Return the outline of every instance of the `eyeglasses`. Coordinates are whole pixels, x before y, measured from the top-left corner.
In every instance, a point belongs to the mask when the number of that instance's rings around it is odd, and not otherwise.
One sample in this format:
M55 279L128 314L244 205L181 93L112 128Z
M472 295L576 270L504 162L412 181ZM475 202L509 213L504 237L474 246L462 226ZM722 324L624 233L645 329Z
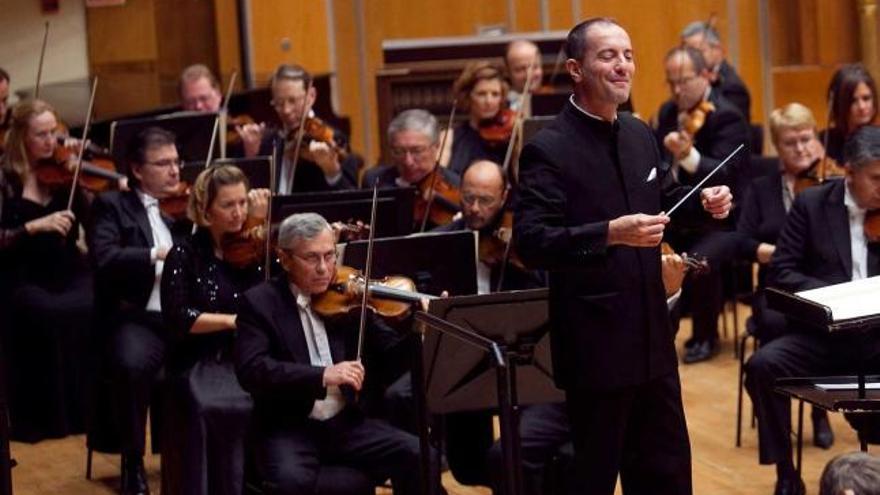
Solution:
M677 87L675 86L681 87L689 85L693 81L699 77L696 75L689 75L691 76L680 77L679 79L673 80L667 79L667 84L671 87Z
M325 252L323 255L318 253L309 253L303 256L292 251L287 251L293 256L301 260L312 267L316 267L320 265L322 261L327 265L331 265L335 264L337 257L336 251Z
M494 197L490 196L484 196L468 194L464 194L460 197L463 203L470 206L475 204L481 206L488 206L493 204L498 200Z
M282 109L288 106L296 107L304 104L306 98L305 95L299 97L283 98L275 98L270 101L271 106L277 109Z
M174 166L179 167L184 163L178 157L173 159L165 159L153 161L148 161L144 163L147 165L151 165L160 168L165 168Z
M432 146L414 146L412 147L391 147L389 150L391 155L395 158L404 158L408 154L413 157L419 157L424 156L425 153L429 151Z

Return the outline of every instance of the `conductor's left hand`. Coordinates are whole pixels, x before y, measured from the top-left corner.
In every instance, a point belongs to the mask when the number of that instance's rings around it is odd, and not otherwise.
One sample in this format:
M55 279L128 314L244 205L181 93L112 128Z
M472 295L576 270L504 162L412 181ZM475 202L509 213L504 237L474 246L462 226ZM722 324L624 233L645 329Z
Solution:
M714 219L723 219L727 217L732 206L732 201L733 197L728 186L722 185L703 189L701 192L701 200L704 210L711 214Z

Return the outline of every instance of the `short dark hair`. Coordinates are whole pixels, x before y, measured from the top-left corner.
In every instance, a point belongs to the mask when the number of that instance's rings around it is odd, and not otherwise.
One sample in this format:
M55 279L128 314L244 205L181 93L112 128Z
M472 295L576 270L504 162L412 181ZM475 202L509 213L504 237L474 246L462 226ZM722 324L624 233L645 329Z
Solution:
M876 83L868 70L861 63L843 66L834 74L828 88L827 97L831 104L830 118L835 127L845 136L854 130L849 128L849 114L856 88L861 83L865 83L869 88L874 99L874 115L872 119L876 119L878 108L877 99L878 95Z
M152 126L144 129L137 133L129 143L126 155L127 169L126 171L130 182L136 185L137 181L132 172L133 165L143 165L146 160L146 155L148 150L155 147L169 145L176 146L176 137L174 133L160 127Z
M5 81L9 82L10 78L9 74L6 70L1 67L0 68L0 81Z
M874 161L880 160L880 127L873 125L867 125L860 128L847 139L844 146L844 158L846 163L853 169L858 169Z
M858 495L875 495L880 494L880 459L867 453L859 452L852 452L836 456L825 466L820 481L819 495L841 495L847 490L851 490Z
M600 24L609 24L622 27L614 18L608 17L594 17L585 20L574 26L568 34L565 46L565 51L567 58L578 60L582 60L587 50L587 35L590 28L595 25Z
M671 58L681 53L685 54L691 61L695 72L699 74L708 69L708 65L701 51L695 48L688 46L676 46L667 52L664 61L667 61Z

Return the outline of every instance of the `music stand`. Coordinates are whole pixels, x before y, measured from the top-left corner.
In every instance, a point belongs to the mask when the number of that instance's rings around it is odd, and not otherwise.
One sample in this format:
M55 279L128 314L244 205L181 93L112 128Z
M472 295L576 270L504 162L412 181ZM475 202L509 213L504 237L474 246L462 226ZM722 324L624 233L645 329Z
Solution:
M312 212L320 214L329 222L345 222L359 220L366 224L370 222L372 201L372 190L350 190L344 191L297 193L273 197L273 217L280 221L294 213ZM380 189L378 193L376 237L388 237L404 235L411 231L413 222L413 204L415 196L414 189L410 188L390 188Z
M216 113L190 112L177 112L159 116L115 121L111 124L110 133L110 146L112 157L117 164L126 164L129 144L134 137L144 129L155 126L171 132L176 136L176 145L181 159L185 162L200 162L204 164L210 143L216 117Z
M423 423L428 412L438 414L481 409L498 409L501 423L501 442L506 468L504 493L514 494L522 492L517 411L519 405L563 401L565 396L553 384L549 342L549 328L548 289L538 289L438 299L431 302L428 313L417 313L416 320L427 328L422 346L424 359L422 378L413 377L414 390Z

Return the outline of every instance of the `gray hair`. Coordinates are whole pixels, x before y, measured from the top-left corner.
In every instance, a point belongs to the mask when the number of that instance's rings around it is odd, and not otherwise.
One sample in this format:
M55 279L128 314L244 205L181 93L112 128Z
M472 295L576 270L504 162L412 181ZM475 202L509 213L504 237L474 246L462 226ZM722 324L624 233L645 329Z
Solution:
M678 46L671 49L665 56L664 61L667 61L674 57L676 57L680 54L683 54L689 58L693 65L694 72L697 74L701 74L704 70L708 69L708 65L701 51L688 46Z
M718 31L713 27L708 25L708 23L704 21L693 21L686 26L681 32L680 36L684 39L699 34L704 36L706 42L711 46L721 46L721 41Z
M408 131L419 132L429 137L432 144L437 143L439 139L439 126L437 120L432 114L425 110L421 109L410 109L402 112L395 116L388 126L387 133L388 140L391 141L397 132Z
M871 125L866 125L856 130L853 134L846 142L844 146L844 157L847 164L854 169L859 169L871 162L880 160L880 127Z
M315 238L326 230L333 231L325 218L316 213L298 213L289 216L282 222L279 228L278 241L278 246L283 249L292 249L300 242L304 240L310 240Z
M851 490L858 495L880 495L880 459L869 454L860 452L852 452L837 456L828 463L824 469L820 481L819 495L841 495L847 490Z

